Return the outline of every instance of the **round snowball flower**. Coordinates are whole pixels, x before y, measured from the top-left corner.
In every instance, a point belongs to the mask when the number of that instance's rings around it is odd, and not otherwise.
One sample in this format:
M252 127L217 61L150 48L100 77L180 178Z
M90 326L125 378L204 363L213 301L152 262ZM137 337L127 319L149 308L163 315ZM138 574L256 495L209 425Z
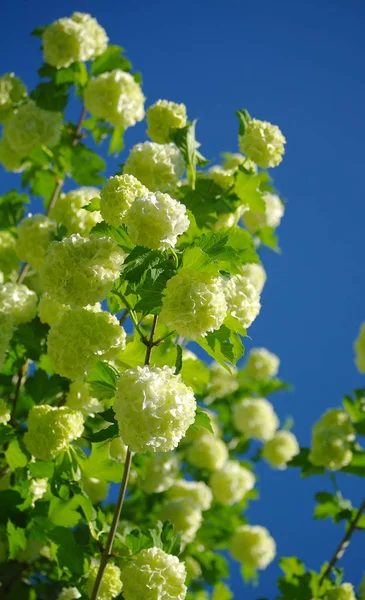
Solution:
M45 478L40 478L38 479L32 479L32 480L29 487L29 492L32 498L32 505L34 506L35 502L43 497L47 490L48 480Z
M50 325L50 326L56 323L62 316L66 312L72 308L68 305L62 304L53 297L46 293L41 296L38 306L38 312L41 322Z
M147 195L149 190L132 175L117 175L109 179L101 191L100 196L100 207L102 218L109 224L117 227L125 222L125 216L128 210L137 197Z
M0 270L6 278L12 275L19 267L19 260L16 253L16 240L12 234L8 231L4 230L0 232Z
M252 284L259 294L261 294L265 285L267 277L264 267L260 264L256 263L250 263L242 266L241 270L241 274Z
M39 107L34 102L30 102L19 107L7 121L4 126L4 138L15 153L20 157L27 157L37 147L41 145L52 147L58 144L61 135L62 115L59 113L47 111Z
M69 234L77 233L83 235L88 235L93 227L103 220L99 211L95 211L91 212L85 209L90 203L92 199L99 197L100 192L97 188L91 187L81 187L66 194L61 194L58 198L54 207L50 212L50 217L65 226Z
M16 245L16 251L18 256L21 260L29 263L34 269L39 270L44 266L46 252L56 233L57 224L46 216L39 214L32 216L30 215L21 222L17 229L18 237Z
M186 268L181 268L178 273L167 282L166 291L160 316L163 323L172 329L176 330L178 334L193 340L211 331L218 329L222 325L227 313L227 305L224 292L223 281L221 277L215 277L209 273L201 272Z
M170 500L163 505L158 516L161 521L169 521L173 524L177 531L181 533L181 539L184 544L190 543L194 540L198 530L202 524L203 520L201 508L193 500L186 498L178 498Z
M0 369L1 369L5 361L6 354L9 346L9 343L12 337L14 329L14 322L12 317L8 314L0 310Z
M356 595L352 583L344 583L337 587L336 587L328 591L324 596L325 600L356 600Z
M186 107L184 104L179 104L165 100L159 100L148 109L146 115L148 127L147 134L153 141L162 144L168 143L169 142L174 131L181 128L185 127L187 122Z
M31 321L37 315L37 295L23 284L13 283L5 283L0 289L0 312L6 313L13 319L14 325L17 325Z
M188 481L183 479L179 479L167 490L167 497L173 499L189 499L197 505L203 512L210 509L213 497L211 489L202 481Z
M300 447L294 434L289 431L284 430L276 432L272 439L267 441L264 446L262 452L262 456L271 466L277 469L282 470L286 468L287 463L291 461L300 451Z
M159 548L154 547L140 551L122 570L121 576L123 583L123 595L126 600L185 600L187 589L185 585L186 573L185 565L175 556L168 554Z
M97 599L100 600L112 600L120 594L123 588L123 584L121 578L121 572L118 566L109 562L108 562L105 568ZM91 596L99 568L99 562L91 565L86 586L86 590L90 598Z
M42 38L44 55L45 62L57 68L67 67L77 61L86 61L94 58L103 53L107 46L108 38L104 29L89 14L76 12L70 18L66 17L57 20L47 27L43 34Z
M255 232L265 227L275 228L279 226L285 211L284 205L278 195L267 192L263 195L263 197L265 204L265 212L256 212L249 209L243 213L243 221L248 230L252 232Z
M214 471L222 468L228 459L228 451L227 447L223 441L215 437L211 434L207 433L195 440L188 449L186 455L188 461L193 465L199 468Z
M133 175L151 191L168 191L172 188L174 188L183 175L185 167L183 157L179 149L173 143L167 144L159 144L152 142L146 142L135 145L132 149L127 159L123 169L124 173Z
M246 171L253 173L257 173L257 167L254 162L244 155L239 153L235 153L231 154L229 153L223 155L224 159L222 164L223 168L230 170L230 169L237 170L239 166L243 166Z
M277 166L281 163L285 151L284 147L286 140L279 127L268 122L255 119L251 119L248 123L245 131L243 135L239 137L239 147L242 153L246 154L255 164L264 169Z
M66 587L61 590L61 591L57 598L57 600L75 600L80 599L81 595L79 591L76 587L72 587L66 588Z
M145 471L141 487L145 493L150 494L163 492L169 489L173 484L179 472L180 462L177 455L173 452L160 453L156 452L147 457Z
M220 187L226 192L234 186L235 180L234 175L236 170L232 169L223 168L220 164L212 167L202 174L203 178L207 178L211 179L214 183Z
M79 410L83 415L85 417L89 416L93 417L95 414L104 410L104 406L103 402L93 397L90 392L90 389L87 383L82 381L75 381L70 384L69 390L66 396L66 405L75 410Z
M248 377L258 380L265 380L270 379L278 374L280 363L280 359L274 354L263 348L255 348L250 351L245 367L245 372Z
M17 155L14 151L9 144L6 139L0 139L0 162L7 171L17 173L22 171L26 165L22 163L22 158Z
M0 77L0 122L3 122L11 113L13 105L23 99L27 94L26 86L24 84L14 73L6 73Z
M219 399L234 393L239 387L237 376L237 369L231 366L231 373L224 367L218 363L214 362L210 367L210 379L207 390L208 394L207 398L205 398L205 401L208 405L216 399Z
M186 214L186 210L185 206L168 195L160 192L154 192L136 198L125 216L125 220L130 238L134 244L139 245L152 249L163 249L176 246L178 237L188 229L190 222Z
M0 399L0 424L6 425L10 420L11 418L11 412L8 406L3 399Z
M312 463L317 466L323 466L333 470L338 470L347 465L351 462L353 454L351 448L351 443L355 438L355 431L347 414L340 409L328 410L313 427L312 432L312 438L311 451L308 457Z
M184 384L180 375L175 375L173 369L166 366L162 368L145 366L126 370L119 378L114 405L114 409L123 441L128 445L133 452L159 451L166 452L174 449L178 444L195 418L196 405L193 390Z
M81 413L70 409L66 407L52 407L48 405L38 405L31 408L28 418L28 430L25 434L24 439L25 444L29 452L39 460L50 461L66 450L71 442L81 436L83 431L83 418Z
M91 79L85 88L84 97L85 105L88 111L95 117L99 119L104 119L116 127L120 127L124 129L133 126L144 118L144 103L145 99L140 86L134 79L132 75L119 69L116 69L112 71L103 73Z
M106 236L100 237L82 237L78 234L74 234L58 242L53 242L47 251L45 265L42 273L45 290L52 296L56 297L61 303L69 304L74 307L84 306L103 300L112 287L114 281L118 278L124 259L124 254L111 237Z
M365 322L361 325L358 336L354 343L355 357L355 363L360 373L365 373Z
M248 492L254 488L256 479L254 474L246 468L241 466L237 461L228 461L223 468L213 473L210 478L209 483L215 499L221 504L229 506L241 501Z
M231 541L231 553L232 557L246 565L256 569L264 570L270 564L275 557L276 553L276 545L274 540L270 535L267 529L261 526L256 526L244 525L237 529Z
M222 231L233 228L240 220L243 213L247 208L243 206L238 206L238 208L233 212L228 213L228 212L218 214L216 222L211 224L211 228L215 231Z
M234 407L233 414L233 423L237 430L245 435L249 439L253 438L264 442L270 440L274 435L279 425L279 421L271 403L267 400L263 398L244 398Z
M227 303L228 313L237 319L245 329L251 325L258 315L261 309L260 296L258 292L248 279L241 275L234 275L225 285L224 291Z
M106 360L114 358L126 346L126 333L119 323L118 319L109 313L105 312L95 312L82 308L67 311L51 328L48 337L48 354L56 372L73 380L82 378L89 369L100 360Z

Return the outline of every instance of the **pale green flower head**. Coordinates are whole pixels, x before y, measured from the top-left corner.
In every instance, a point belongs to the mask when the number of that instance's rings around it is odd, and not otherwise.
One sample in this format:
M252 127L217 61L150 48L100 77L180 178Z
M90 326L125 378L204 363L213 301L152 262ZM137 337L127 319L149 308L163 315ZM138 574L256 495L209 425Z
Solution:
M16 251L20 260L27 262L36 270L41 270L45 262L46 251L53 240L57 229L57 224L46 216L39 214L26 217L20 224L17 229L18 237L16 244Z
M235 169L230 169L224 168L219 165L217 165L210 168L205 172L201 174L201 177L211 179L214 183L220 187L226 192L234 186L235 178L234 179Z
M114 404L114 409L123 441L134 452L166 452L175 449L189 427L195 420L196 403L192 389L184 384L180 375L175 375L173 369L166 366L162 368L145 366L127 370L120 375Z
M201 436L193 442L186 452L186 458L192 465L202 469L206 469L212 471L219 470L224 466L228 459L228 450L226 445L222 440L207 432L207 433Z
M187 589L185 585L186 573L185 565L175 556L166 553L160 548L155 547L143 550L137 554L130 563L122 569L121 577L123 582L123 595L126 600L184 600L186 595Z
M360 373L365 373L365 322L361 325L358 336L354 343L355 357L355 363Z
M178 148L173 144L159 144L152 142L146 142L135 145L132 149L126 161L123 171L124 173L133 175L151 191L168 191L175 187L183 175L185 167L183 156Z
M12 318L14 325L17 325L31 321L37 315L37 295L23 284L13 283L5 283L0 289L0 312L8 314Z
M209 332L218 329L222 325L227 313L227 306L222 277L215 277L208 273L195 271L191 269L181 268L178 273L167 282L166 291L160 316L163 323L172 329L176 330L178 334L193 340Z
M158 518L163 521L170 521L174 526L177 531L181 533L181 539L184 544L191 543L195 538L198 530L202 524L203 520L202 511L199 505L189 498L176 498L168 501L163 505L158 515Z
M338 587L332 589L328 591L325 595L325 600L356 600L355 592L352 583L344 583Z
M209 483L216 501L223 505L230 506L240 502L248 492L254 488L256 479L254 474L246 468L241 466L237 461L228 461L223 468L213 473L210 478Z
M254 162L247 157L242 154L238 153L226 153L223 155L224 159L222 163L223 168L230 170L230 169L237 170L239 166L243 166L246 170L254 174L257 173L257 167Z
M299 453L300 449L298 442L294 434L289 431L284 430L282 431L277 431L271 440L268 440L263 447L262 454L263 458L275 469L284 470L289 462Z
M107 48L108 38L104 29L99 25L97 21L88 14L76 12L70 18L66 17L57 20L47 27L43 34L42 38L44 55L45 62L57 68L69 67L73 62L92 60L104 52Z
M121 578L121 572L119 567L109 561L106 566L98 595L98 600L112 600L120 594L123 588L123 584ZM99 568L99 563L91 565L86 586L86 591L89 597L91 596Z
M106 184L101 191L100 196L100 206L101 214L104 220L111 225L118 227L124 223L126 214L134 201L139 196L146 196L149 192L148 188L142 184L132 175L119 175L109 178Z
M58 144L61 135L62 115L59 113L47 111L39 107L33 102L28 103L20 106L6 122L4 126L3 136L6 141L15 153L20 157L26 157L36 148L41 145L52 147Z
M134 79L132 75L119 69L116 69L93 78L88 83L84 93L84 99L87 110L95 117L100 119L104 119L116 127L120 127L124 129L133 126L144 118L144 103L145 99L140 86Z
M16 252L16 238L8 231L4 230L0 232L0 270L7 279L10 276L16 271L18 270L20 264Z
M4 399L0 399L0 424L5 425L10 421L11 417L11 412L9 407L6 403ZM1 319L0 321L0 326L1 324ZM1 348L1 344L0 347ZM0 350L1 353L1 349Z
M147 457L146 462L146 468L143 479L141 482L141 487L145 493L150 494L163 492L169 489L173 484L178 474L180 466L180 462L176 453L172 452L156 452Z
M257 526L243 525L237 529L231 541L231 554L233 558L246 565L255 569L263 570L270 564L275 557L276 553L276 545L274 540L270 535L268 530L261 526Z
M261 294L264 288L266 281L267 277L266 272L262 264L254 263L249 263L243 265L241 269L241 274L248 279L248 281L252 284L259 294Z
M54 207L50 212L50 217L66 227L69 234L77 233L83 235L88 235L93 227L103 220L99 211L89 211L85 209L93 199L99 197L100 192L97 188L91 187L82 187L65 194L61 194L58 198Z
M210 365L210 379L207 390L208 396L204 401L209 404L216 399L220 399L233 393L238 389L239 385L237 377L237 370L235 367L231 367L231 372L227 371L227 369L218 363L215 362Z
M70 384L69 390L66 396L66 405L75 410L79 410L85 418L89 416L93 417L95 414L104 410L104 403L91 395L90 388L86 382L80 381L75 381Z
M137 197L126 214L125 220L130 238L134 244L139 245L152 249L164 249L175 246L179 237L188 229L190 222L186 214L186 210L185 206L165 193L159 192L152 193L150 192L145 195Z
M112 238L106 236L98 237L82 237L78 234L74 234L58 242L53 242L48 249L42 275L45 291L63 303L75 307L85 306L103 300L111 289L114 282L119 276L124 259L124 254Z
M243 221L248 230L252 232L255 232L265 227L275 228L279 226L285 211L285 207L278 195L266 192L263 196L265 204L265 211L264 213L247 210L243 213Z
M264 348L254 348L250 350L245 367L245 374L252 379L261 380L265 380L273 378L278 374L280 363L280 359L273 353Z
M105 312L94 312L85 308L81 308L67 311L56 324L52 325L48 337L48 354L55 370L59 374L74 380L84 377L87 371L100 360L106 360L114 358L126 347L126 333L119 323L118 319L109 313Z
M162 144L168 143L171 139L171 136L175 130L185 127L187 122L186 106L183 104L179 104L165 100L159 100L148 109L146 115L148 127L147 134L150 137L152 141Z
M34 506L35 502L43 497L47 491L48 482L48 478L40 478L36 479L32 479L29 488L29 492L32 498L32 505Z
M206 511L211 507L213 496L211 489L203 481L189 481L182 479L178 479L168 490L166 496L171 499L188 499L195 503L202 511Z
M75 600L80 599L81 595L79 591L76 587L72 587L66 588L66 587L61 590L61 591L58 597L57 596L57 600Z
M4 122L9 116L11 114L13 105L22 100L27 94L27 89L23 82L13 73L6 73L0 77L0 122Z
M331 409L325 413L317 423L313 426L311 450L309 458L312 463L317 466L323 466L333 470L337 470L349 464L352 459L351 443L355 437L355 431L347 414L343 411L339 409Z
M261 309L260 296L257 290L249 281L248 279L241 275L234 275L226 284L224 290L227 306L227 313L238 319L242 326L247 329L251 325L258 315Z
M84 428L82 415L79 411L75 411L65 407L52 407L48 405L33 406L29 413L28 420L28 430L25 434L24 439L25 444L29 452L38 459L46 461L54 460L60 453L66 450L71 442L81 436Z
M0 139L0 162L6 171L18 173L24 169L25 165L22 161L22 158L13 150L9 144L6 139Z
M59 321L63 314L68 311L71 307L65 304L61 304L58 300L46 293L43 293L39 301L38 308L38 312L41 322L50 325L50 326L54 324Z
M255 119L251 119L248 123L245 131L243 135L239 136L239 147L242 152L257 165L264 169L277 166L281 163L285 151L284 147L286 140L278 126L272 124L268 122Z
M264 398L244 398L235 405L233 412L233 423L237 430L249 439L256 439L265 442L271 439L274 435L279 425L279 421L271 403Z

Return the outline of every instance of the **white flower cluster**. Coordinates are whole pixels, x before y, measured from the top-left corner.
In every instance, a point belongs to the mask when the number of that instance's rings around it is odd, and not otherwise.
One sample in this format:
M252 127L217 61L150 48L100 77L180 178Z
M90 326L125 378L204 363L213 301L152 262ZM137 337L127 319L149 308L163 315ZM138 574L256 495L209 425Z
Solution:
M22 221L17 229L18 237L16 248L17 254L20 260L27 262L36 270L40 270L44 265L46 252L53 239L57 228L57 224L46 216L39 214L33 216L29 216Z
M238 319L243 327L247 329L251 325L258 315L261 308L260 295L255 287L251 284L247 278L241 275L234 275L226 284L224 290L229 314Z
M263 348L255 348L250 351L245 367L245 374L252 379L262 380L266 380L276 376L279 370L280 360L276 355Z
M16 173L20 172L24 169L25 165L22 160L22 159L12 148L9 144L6 139L0 139L0 162L7 171Z
M6 122L4 126L4 138L11 148L20 158L28 156L34 149L41 145L52 147L58 144L61 135L62 115L59 113L47 111L39 107L34 102L29 102L18 108Z
M31 321L37 315L37 295L27 287L25 285L16 283L5 283L0 289L0 312L9 315L13 321L14 325L17 325Z
M188 481L183 479L179 479L167 490L167 497L173 499L188 499L195 503L203 511L208 510L211 506L213 497L211 489L202 481Z
M72 308L68 305L62 304L53 297L46 293L41 296L38 306L38 311L39 317L42 323L45 323L51 326L57 322L62 316L66 312Z
M75 410L79 410L85 417L89 416L93 417L95 414L104 410L104 406L103 402L92 396L90 392L90 389L87 383L82 381L75 381L70 384L69 390L66 396L66 405Z
M75 12L71 17L65 17L55 21L45 29L42 37L45 62L57 68L67 67L75 62L92 60L104 52L107 48L108 38L105 31L92 16L86 13Z
M183 383L180 375L174 375L174 370L166 366L162 368L145 366L127 370L120 375L114 405L114 409L123 441L135 452L158 451L166 452L175 448L195 418L196 404L193 391Z
M218 363L215 362L210 365L210 378L207 390L208 396L204 399L205 403L209 404L216 399L220 399L233 393L238 390L239 386L237 375L237 369L231 366L231 373L224 367Z
M227 305L222 278L213 276L207 273L185 268L181 268L178 273L167 282L166 291L161 312L161 320L169 327L175 330L178 334L193 340L211 331L218 329L222 325L227 313Z
M276 554L276 545L274 540L270 535L266 528L258 526L243 525L237 529L231 541L231 555L237 560L250 567L261 570L266 568L272 561Z
M147 134L153 141L161 144L168 143L170 140L171 136L175 130L185 127L187 121L186 108L184 104L179 104L165 100L159 100L148 109L146 115L148 127Z
M0 424L6 425L10 420L11 418L11 413L9 408L4 399L0 399ZM0 362L0 367L1 365L1 360ZM1 318L1 313L0 316Z
M164 192L174 188L183 175L185 167L183 157L179 149L173 144L160 144L152 142L145 142L135 145L132 149L126 161L123 171L124 173L133 175L151 191L160 191Z
M93 227L103 220L99 211L89 211L85 209L94 198L98 198L100 193L98 189L93 187L81 187L65 194L61 194L58 198L55 205L50 212L50 217L59 223L65 226L69 234L77 233L83 235L88 235Z
M254 263L249 263L242 266L241 271L242 276L248 279L248 280L253 286L259 294L261 294L265 285L267 277L264 267L260 264Z
M76 587L71 587L69 588L63 588L57 598L57 600L76 600L78 599L82 596Z
M27 92L26 87L22 81L13 73L6 73L0 77L0 122L3 122L11 113L14 104L18 103L20 101L26 96Z
M250 210L245 211L243 215L243 221L248 230L252 232L255 232L265 227L275 228L279 226L285 211L285 207L278 195L266 192L263 196L265 204L265 211L261 212Z
M142 489L148 494L164 492L172 486L179 472L180 462L177 456L174 452L166 452L164 453L156 452L147 457L145 474L141 483Z
M117 175L109 179L101 191L100 196L100 208L103 219L109 224L117 227L125 222L125 216L128 210L137 197L142 196L146 196L149 192L148 188L142 184L132 175Z
M126 73L118 68L112 71L103 73L98 76L91 79L87 85L84 94L85 106L93 116L99 119L104 119L116 127L120 127L124 129L133 126L144 118L144 104L145 98L139 85L130 73Z
M123 588L123 584L121 580L121 572L118 566L109 562L106 565L98 595L98 600L112 600L120 594ZM92 593L99 568L99 564L97 562L91 565L86 586L86 590L90 598Z
M277 431L272 438L266 442L263 448L262 453L263 458L274 468L281 470L285 469L288 462L298 454L300 450L297 440L294 434L289 431L284 430L280 431Z
M312 438L311 451L309 455L309 459L314 465L327 467L328 469L337 470L347 465L351 462L353 454L351 449L352 443L355 438L355 431L349 417L345 411L338 409L331 409L324 413L318 422L313 426L312 433Z
M201 526L203 521L202 511L198 504L189 498L177 498L170 500L163 505L158 515L159 519L163 521L169 520L173 524L177 531L181 533L181 539L184 544L191 543L194 539L198 530Z
M137 245L141 245L153 249L163 249L176 246L177 238L187 230L190 223L186 213L186 209L184 205L170 197L167 193L156 192L140 196L136 198L127 212L125 218L129 235L133 243Z
M48 249L42 276L45 289L50 295L55 297L62 303L68 304L74 307L85 306L103 300L119 275L121 267L124 261L124 254L111 237L82 237L78 234L74 234L58 242L53 242Z
M241 466L237 461L228 461L221 469L214 472L210 477L209 484L213 492L214 497L219 503L229 506L241 501L248 492L253 489L256 479L253 473L246 468Z
M264 398L243 398L235 405L233 413L233 422L236 429L249 439L253 438L264 442L270 440L274 435L279 425L279 421L271 403Z
M243 135L239 137L239 146L241 151L258 166L264 169L277 166L281 163L284 152L284 147L286 140L279 128L279 127L268 122L255 119L251 119L248 123L245 131Z
M186 458L191 464L199 468L213 471L221 469L224 466L228 459L228 448L222 440L208 432L195 439L187 451Z

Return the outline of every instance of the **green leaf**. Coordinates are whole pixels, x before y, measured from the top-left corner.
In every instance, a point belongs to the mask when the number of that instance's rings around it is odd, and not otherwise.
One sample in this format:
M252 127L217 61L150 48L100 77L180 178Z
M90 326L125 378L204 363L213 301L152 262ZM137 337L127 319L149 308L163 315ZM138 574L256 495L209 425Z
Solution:
M278 244L278 239L275 233L275 229L271 227L262 227L257 233L258 236L262 244L263 244L272 249L276 251L279 251Z
M115 369L106 363L99 361L89 372L86 381L89 383L93 393L100 399L111 398L115 395L117 380L117 373Z
M226 363L228 362L234 366L243 355L244 351L244 347L241 340L237 334L224 325L221 325L220 329L208 334L204 337L200 337L196 341L202 348L220 364L225 367L228 371L230 370Z
M201 567L204 580L210 585L214 585L220 582L223 578L228 577L229 573L229 569L228 564L226 558L219 554L213 552L205 548L205 551L194 556L194 557L199 563Z
M45 349L46 341L49 328L48 326L41 323L38 317L31 322L19 325L16 330L12 339L11 344L14 345L18 344L24 348L28 358L36 362Z
M125 252L130 253L134 249L134 245L131 241L126 230L125 226L117 227L111 226L104 222L95 224L91 231L92 234L103 236L107 235L113 238L115 241Z
M129 533L128 533L124 540L124 543L130 551L132 555L136 554L141 550L146 548L151 547L151 538L143 533L138 529L134 529Z
M137 366L143 366L146 352L146 347L141 341L137 334L134 339L126 345L126 348L119 354L118 359L118 363L128 368L134 368Z
M209 415L206 411L202 409L198 406L196 411L196 415L194 423L194 425L198 425L206 429L214 435L214 431L211 423L211 419Z
M115 127L111 139L108 151L109 154L114 154L112 155L117 156L124 148L124 128L122 127Z
M5 452L5 456L8 464L11 471L15 471L17 468L21 468L26 466L28 462L28 458L26 454L21 450L18 440L12 440L9 445Z
M88 204L83 207L83 209L88 211L89 212L93 212L100 211L100 199L99 197L95 197Z
M314 518L319 519L331 518L334 522L338 522L340 520L353 517L351 512L352 506L351 502L340 497L331 494L327 492L318 492L315 496L317 503L314 510Z
M89 441L94 443L99 442L110 440L118 436L119 432L119 430L118 423L115 423L105 429L103 429L99 431L92 434L86 438Z
M47 26L41 26L39 27L35 27L37 28L33 29L30 35L33 36L38 37L42 37L44 33L47 28Z
M79 465L86 477L115 482L117 483L122 480L124 465L118 461L110 457L109 445L102 442L98 443L92 443L92 448L90 456L79 454L77 454L77 458Z
M124 50L122 47L115 45L109 45L105 51L92 62L91 67L91 71L93 76L99 75L105 72L111 71L115 69L120 69L127 72L131 70L132 66L130 62L123 54Z
M240 136L244 135L246 129L248 124L251 119L250 115L246 109L242 109L235 112L239 120L239 134Z
M209 369L206 364L198 359L190 358L184 358L181 371L181 376L185 384L193 388L195 395L203 396L205 392L210 379L210 373Z
M33 174L29 176L30 189L33 195L44 198L47 204L48 204L54 192L56 185L56 180L54 174L50 171L41 169L33 170Z
M301 468L301 475L303 478L312 475L321 475L325 473L325 468L313 465L309 459L310 449L306 448L301 448L299 454L294 457L288 464L288 466L293 467L297 467Z
M229 588L222 582L219 582L214 588L212 598L212 600L231 600L232 597L233 599L233 594Z
M196 165L199 164L204 165L206 162L203 156L197 151L200 146L195 137L195 133L196 119L193 122L182 128L175 131L172 135L172 140L180 150L184 159L189 182L192 188L195 189L196 175Z
M72 150L71 161L71 174L74 181L80 185L100 185L104 183L104 178L100 173L105 171L105 161L97 154L92 150L88 148L82 143L78 143Z
M241 569L241 575L245 583L250 583L256 586L258 585L258 574L257 570L253 567L246 564L242 564Z
M67 105L68 101L68 85L57 85L52 81L50 82L42 82L31 92L30 96L40 108L50 111L63 112Z
M78 577L83 576L84 554L80 545L76 542L75 537L73 532L63 527L56 527L50 530L48 534L51 540L58 546L57 553L58 562L62 568L66 568L73 574Z
M23 218L25 210L24 204L29 203L29 199L27 195L18 193L16 190L12 190L0 197L0 220L2 228L6 228L16 226L21 219Z
M229 329L245 337L247 336L247 332L246 330L238 319L232 315L228 314L229 315L225 318L224 323Z
M182 347L178 344L176 344L176 348L177 352L175 367L175 375L178 375L181 371L183 363L182 359L183 351Z
M54 470L54 463L50 462L36 461L28 465L28 470L32 477L37 478L45 478L49 479L53 476Z
M60 498L53 497L50 503L48 516L50 520L54 525L69 528L75 527L79 522L82 516L78 510L79 506L78 498L75 495L71 500L65 501Z
M179 555L181 550L181 535L179 532L175 532L174 526L168 521L163 522L158 521L155 528L149 530L153 542L153 546L160 548L169 554Z
M61 399L64 394L68 391L69 383L67 379L56 374L49 377L44 370L38 368L31 377L28 377L25 383L25 389L34 401L36 404L48 402L55 399Z
M263 196L263 191L259 188L264 180L261 173L254 175L250 174L242 168L239 168L235 181L234 192L243 203L249 207L252 211L264 214L266 206ZM265 177L269 177L266 174Z
M7 525L7 538L9 549L9 558L12 559L16 558L17 552L20 550L24 550L26 546L26 540L25 529L17 527L13 524L11 520L8 520Z
M282 570L287 577L290 578L294 576L303 575L305 572L305 567L303 563L298 558L293 556L294 557L283 557L279 559L279 565Z

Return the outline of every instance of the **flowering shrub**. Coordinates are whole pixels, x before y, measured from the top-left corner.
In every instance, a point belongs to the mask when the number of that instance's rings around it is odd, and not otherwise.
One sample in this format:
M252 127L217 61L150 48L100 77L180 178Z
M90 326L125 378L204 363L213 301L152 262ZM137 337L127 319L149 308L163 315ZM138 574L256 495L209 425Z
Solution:
M296 557L278 558L283 573L278 582L280 600L353 600L364 595L364 582L356 592L351 583L343 583L339 561L351 538L362 527L365 503L357 507L340 493L337 472L363 477L365 456L360 437L365 431L365 388L345 397L341 408L327 410L313 427L311 448L301 448L288 419L279 424L280 402L271 400L274 392L289 388L279 377L280 358L262 347L253 347L242 362L247 329L259 316L266 275L262 246L278 250L276 233L286 208L270 176L261 170L278 166L283 158L286 139L277 125L251 118L246 110L238 110L238 148L223 155L221 163L207 164L196 138L196 120L188 122L186 105L163 99L146 106L139 73L92 15L76 12L32 32L41 39L44 62L38 72L42 81L28 92L24 83L13 72L0 76L0 167L21 175L22 193L15 188L0 197L0 591L1 599L114 600L230 600L229 575L240 567L244 586L276 559L276 542L264 526L250 524L249 502L259 499L267 462L274 470L299 469L303 476L326 475L324 481L335 486L334 494L326 489L317 494L314 516L344 523L346 532L334 555L312 571ZM118 156L124 148L124 131L144 120L142 139L118 158L119 170L106 180L104 174L110 170L98 152L99 145L109 143L108 153ZM365 372L365 324L355 342L355 360L360 373ZM43 208L34 214L28 212L29 194L43 200ZM80 102L80 118L74 122L74 103ZM245 589L235 597L246 597Z

